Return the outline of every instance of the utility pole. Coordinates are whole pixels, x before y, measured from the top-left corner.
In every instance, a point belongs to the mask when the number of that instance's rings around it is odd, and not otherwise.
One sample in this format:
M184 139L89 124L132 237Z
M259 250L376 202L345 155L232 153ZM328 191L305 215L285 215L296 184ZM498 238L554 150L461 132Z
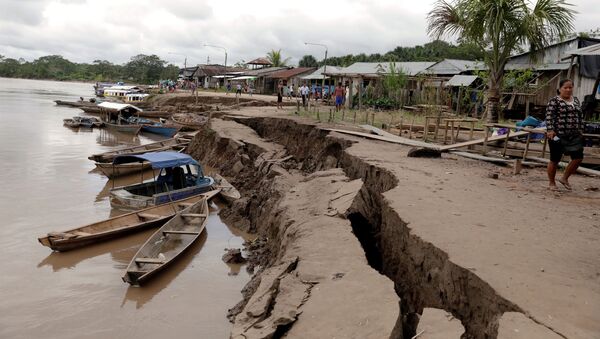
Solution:
M224 65L226 69L227 66L227 58L228 56L226 48L219 46L212 45L208 44L204 44L205 47L209 47L218 48L223 50L225 54Z
M328 48L327 45L318 43L305 42L305 45L313 45L320 46L325 48L324 68L323 72L322 85L322 101L323 99L325 86L325 82L326 74L325 76L326 71L327 61Z

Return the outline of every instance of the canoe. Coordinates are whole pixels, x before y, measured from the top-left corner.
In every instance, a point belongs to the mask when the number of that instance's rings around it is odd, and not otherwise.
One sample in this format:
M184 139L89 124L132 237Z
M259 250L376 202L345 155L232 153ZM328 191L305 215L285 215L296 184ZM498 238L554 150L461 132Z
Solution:
M119 124L114 124L105 122L105 126L109 129L114 130L119 132L128 133L138 134L142 127L141 125L137 125Z
M220 196L227 202L231 204L232 202L241 198L240 192L223 177L218 174L212 174L211 176L215 179L215 183L214 187L220 189Z
M62 232L52 232L43 237L39 237L38 240L43 246L47 246L56 251L66 251L108 240L149 228L158 227L162 225L175 215L176 210L184 208L191 204L206 198L210 199L219 193L215 190L175 202L149 208L125 214Z
M195 114L175 114L171 116L172 122L177 126L183 129L196 130L200 129L208 122L208 118L204 116Z
M70 118L68 119L63 119L63 123L65 127L66 126L72 128L77 128L81 126L81 123L78 121L74 121L76 120Z
M207 200L208 199L204 198L179 212L152 235L133 257L127 268L125 275L122 277L123 281L133 285L140 285L167 267L185 252L200 236L204 230L208 220L209 210Z
M143 171L150 169L152 167L151 164L146 162L142 163L131 163L114 165L113 163L102 163L96 162L95 164L98 169L105 175L110 178L113 178Z
M98 154L94 154L88 157L88 159L98 162L105 163L113 161L116 156L120 155L131 154L140 154L148 152L152 152L184 148L189 142L189 140L178 138L169 139L160 141L143 145L124 148Z
M142 131L145 132L162 135L170 137L172 137L179 131L179 127L173 127L158 125L143 125L142 127Z

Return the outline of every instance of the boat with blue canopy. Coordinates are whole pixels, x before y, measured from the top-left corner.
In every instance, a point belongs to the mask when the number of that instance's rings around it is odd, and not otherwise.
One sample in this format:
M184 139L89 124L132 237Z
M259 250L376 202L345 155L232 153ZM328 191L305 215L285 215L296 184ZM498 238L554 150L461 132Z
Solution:
M155 152L133 155L122 155L114 158L113 165L132 163L140 163L140 168L145 162L150 163L153 171L153 178L144 181L142 170L141 183L133 185L119 187L111 189L109 197L112 207L127 209L137 209L150 207L183 199L211 190L216 181L210 176L205 176L201 165L189 155L172 151Z

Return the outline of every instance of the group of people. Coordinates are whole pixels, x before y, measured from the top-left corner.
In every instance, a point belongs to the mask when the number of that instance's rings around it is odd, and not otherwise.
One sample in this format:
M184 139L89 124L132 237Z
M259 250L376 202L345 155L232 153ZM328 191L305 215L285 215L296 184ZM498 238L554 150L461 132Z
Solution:
M290 101L294 95L295 96L302 99L302 107L306 108L311 97L317 100L327 95L327 93L320 94L314 85L311 89L305 81L301 86L297 88L297 93L294 93L294 87L293 83L288 86L284 85L282 81L279 81L277 88L277 107L281 109L284 96L287 96ZM347 90L340 81L333 91L333 96L335 99L336 111L340 111L346 100Z
M243 86L240 82L235 85L236 90L235 95L236 97L241 96L243 92L248 93L251 97L252 95L254 90L252 85L247 83L246 82ZM228 81L226 85L226 95L230 95L229 94L232 90L232 86L231 82Z

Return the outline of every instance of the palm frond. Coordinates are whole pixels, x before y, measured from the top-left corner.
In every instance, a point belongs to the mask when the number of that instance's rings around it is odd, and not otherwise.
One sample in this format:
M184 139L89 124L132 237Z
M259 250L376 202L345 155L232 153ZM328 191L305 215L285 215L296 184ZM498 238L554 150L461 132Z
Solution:
M464 30L464 21L462 15L461 15L459 6L450 3L445 0L438 0L431 11L429 12L427 17L428 23L428 32L431 37L435 39L439 39L446 34L450 36L455 35L460 35Z

